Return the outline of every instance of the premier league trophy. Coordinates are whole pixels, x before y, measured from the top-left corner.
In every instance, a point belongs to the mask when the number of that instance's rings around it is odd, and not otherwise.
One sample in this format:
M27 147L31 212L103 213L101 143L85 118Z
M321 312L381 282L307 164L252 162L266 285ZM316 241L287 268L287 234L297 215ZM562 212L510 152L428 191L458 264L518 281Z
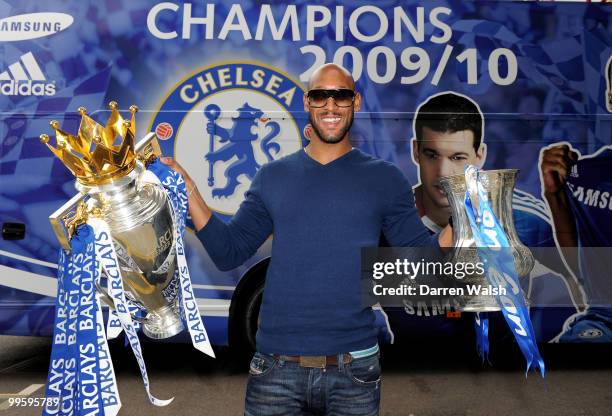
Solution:
M516 271L519 277L527 276L530 272L534 265L534 259L530 250L522 244L517 235L514 225L512 211L512 198L518 170L514 169L500 169L502 170L479 171L478 176L486 195L489 204L508 240ZM450 254L450 262L475 263L480 261L478 253L478 244L474 236L472 227L468 218L465 202L467 188L466 175L460 174L441 178L440 183L447 196L451 208L453 221L454 247ZM475 295L471 296L466 294L458 303L460 308L465 311L479 312L490 311L500 311L500 306L493 295ZM486 287L489 283L483 274L474 273L463 278L463 284Z
M114 376L95 377L110 385L101 385L93 400L90 387L92 374L112 367L106 339L124 332L138 362L149 399L156 406L168 405L172 400L160 400L151 395L146 369L137 333L138 326L147 337L158 339L172 337L186 328L195 348L214 357L210 342L198 311L185 256L183 237L188 206L184 181L180 175L157 161L161 153L155 134L151 132L135 145L135 106L130 107L131 120L124 120L119 112L117 102L110 102L111 115L106 125L102 126L88 116L85 108L79 108L81 119L78 133L73 135L62 130L56 120L50 123L56 135L56 146L51 145L46 134L41 135L41 140L75 176L78 194L49 217L62 249L58 270L58 287L52 355L46 396L61 409L75 407L78 414L87 414L93 407L107 415L115 415L121 406ZM111 308L105 334L100 299ZM44 414L56 414L57 409L46 408ZM90 367L70 363L92 363Z
M76 225L86 222L88 216L94 214L104 220L109 226L117 253L125 286L131 299L146 309L146 318L140 318L144 334L155 339L167 338L178 334L184 328L178 313L177 296L172 300L166 299L163 294L172 281L176 266L173 233L174 227L170 203L163 188L159 185L142 181L146 163L153 157L159 156L154 135L149 139L148 156L137 157L134 143L136 106L130 107L131 121L124 121L117 110L117 102L109 103L112 113L105 128L90 118L83 107L78 108L82 118L78 134L74 136L61 130L56 120L50 123L56 133L57 148L50 146L48 135L42 135L41 140L66 166L76 176L76 189L89 199L73 216L64 214L69 235L73 233ZM60 241L65 239L57 218L52 215L51 220L59 234ZM112 298L98 285L103 295L102 299L110 306L114 307ZM114 145L118 136L123 138L122 144Z

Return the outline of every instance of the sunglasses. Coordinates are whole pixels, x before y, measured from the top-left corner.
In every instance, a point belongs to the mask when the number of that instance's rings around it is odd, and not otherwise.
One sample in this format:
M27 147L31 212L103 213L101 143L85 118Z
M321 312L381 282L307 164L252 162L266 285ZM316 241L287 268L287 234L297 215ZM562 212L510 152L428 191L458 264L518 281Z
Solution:
M350 107L354 101L356 93L350 89L313 89L307 92L307 95L309 106L316 108L324 107L327 103L328 98L332 98L338 107Z

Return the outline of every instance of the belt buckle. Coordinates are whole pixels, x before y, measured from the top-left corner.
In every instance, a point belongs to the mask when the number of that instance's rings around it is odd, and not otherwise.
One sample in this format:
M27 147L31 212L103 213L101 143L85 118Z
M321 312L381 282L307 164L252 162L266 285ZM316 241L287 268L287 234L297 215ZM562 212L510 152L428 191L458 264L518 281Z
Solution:
M327 363L326 356L299 356L299 364L301 367L316 368L325 368Z

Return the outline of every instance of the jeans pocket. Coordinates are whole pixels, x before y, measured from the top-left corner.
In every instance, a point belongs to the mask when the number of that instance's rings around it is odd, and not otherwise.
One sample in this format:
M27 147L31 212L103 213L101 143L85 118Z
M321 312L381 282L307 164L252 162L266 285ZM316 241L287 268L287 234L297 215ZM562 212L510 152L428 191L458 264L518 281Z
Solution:
M371 386L376 387L379 385L381 378L381 372L379 358L379 354L373 354L373 355L366 357L354 359L351 363L346 366L346 373L354 384L362 386Z
M276 366L277 360L273 356L256 352L251 360L249 370L249 374L254 377L262 377L271 372L271 370Z

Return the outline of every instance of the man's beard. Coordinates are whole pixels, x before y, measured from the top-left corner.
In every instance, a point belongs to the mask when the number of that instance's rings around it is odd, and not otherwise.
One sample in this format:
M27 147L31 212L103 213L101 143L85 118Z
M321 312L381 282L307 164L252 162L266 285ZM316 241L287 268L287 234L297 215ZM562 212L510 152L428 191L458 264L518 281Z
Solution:
M352 126L354 117L351 115L349 120L346 126L341 130L337 136L332 135L324 136L318 128L311 115L309 115L309 122L313 130L320 139L324 142L330 144L335 144L341 142L344 137L351 127Z

